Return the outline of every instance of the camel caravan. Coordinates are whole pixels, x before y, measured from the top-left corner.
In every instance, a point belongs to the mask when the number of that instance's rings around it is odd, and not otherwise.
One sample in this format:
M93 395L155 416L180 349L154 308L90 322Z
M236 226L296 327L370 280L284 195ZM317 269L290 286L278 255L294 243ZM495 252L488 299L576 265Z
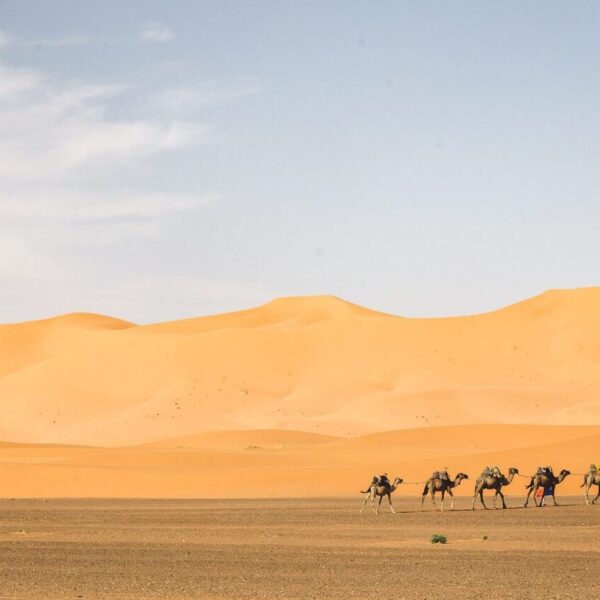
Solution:
M529 478L529 483L525 486L528 493L523 507L527 507L532 496L537 507L543 507L547 497L551 497L554 505L558 505L555 495L556 487L572 473L565 468L556 476L551 466L539 467L536 473L531 476L520 475L516 467L509 467L508 475L504 475L496 465L484 469L475 482L472 506L473 511L478 497L484 509L488 509L484 500L484 491L489 490L494 491L492 506L496 509L497 497L501 499L501 509L507 509L503 488L511 484L515 476ZM466 473L460 472L452 479L446 469L436 471L426 481L421 496L421 506L423 511L425 498L429 494L434 508L436 508L436 493L440 494L440 510L444 512L444 500L447 493L451 498L450 510L454 508L454 495L452 490L469 478ZM360 512L362 513L369 501L376 514L378 515L383 498L387 497L391 513L395 513L392 501L392 494L403 482L403 478L397 477L392 482L386 474L374 476L366 490L361 490L361 494L366 495ZM587 505L595 504L600 496L600 465L592 464L584 477L583 484L579 487L585 487L584 496ZM590 503L589 491L592 486L597 486L597 494Z

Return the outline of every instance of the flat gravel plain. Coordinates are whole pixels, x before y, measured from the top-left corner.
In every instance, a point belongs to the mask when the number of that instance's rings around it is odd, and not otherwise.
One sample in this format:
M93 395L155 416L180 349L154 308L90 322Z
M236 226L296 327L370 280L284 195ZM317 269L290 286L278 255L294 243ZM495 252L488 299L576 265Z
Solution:
M396 514L359 513L361 498L351 499L214 500L0 499L0 598L128 598L295 599L396 599L471 598L570 599L600 597L600 506L586 507L582 498L562 498L560 507L522 508L522 499L511 497L509 510L470 511L470 498L458 497L454 511L434 512L429 505L423 512L417 499L401 497L395 499ZM446 535L448 544L431 544L432 534Z

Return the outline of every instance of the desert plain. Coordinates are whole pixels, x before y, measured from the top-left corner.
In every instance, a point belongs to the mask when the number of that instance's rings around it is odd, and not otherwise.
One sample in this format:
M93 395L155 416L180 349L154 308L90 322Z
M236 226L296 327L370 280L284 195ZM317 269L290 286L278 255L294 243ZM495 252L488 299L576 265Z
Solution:
M1 598L136 598L282 599L366 598L431 599L448 594L456 598L580 599L597 597L597 572L600 556L600 519L596 509L584 506L580 498L565 497L561 506L540 509L516 507L505 510L471 512L467 498L459 498L454 512L422 511L416 499L397 501L398 514L358 514L356 499L196 500L73 499L0 501L0 554ZM430 544L431 534L445 534L447 544Z

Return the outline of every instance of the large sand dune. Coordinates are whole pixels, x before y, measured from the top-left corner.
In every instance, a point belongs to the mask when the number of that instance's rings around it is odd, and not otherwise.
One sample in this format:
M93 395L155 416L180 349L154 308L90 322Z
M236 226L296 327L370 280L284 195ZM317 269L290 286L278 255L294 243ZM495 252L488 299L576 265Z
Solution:
M242 312L142 326L98 315L74 314L41 321L0 326L0 440L26 445L3 445L0 472L10 494L95 495L193 495L224 496L347 493L355 491L357 479L376 470L398 468L406 478L419 480L427 470L447 464L453 469L476 470L484 462L506 462L531 470L540 462L581 470L598 457L600 437L600 287L550 292L494 312L460 318L410 319L379 313L330 297L285 298ZM241 486L225 485L234 477ZM274 485L284 477L287 486Z

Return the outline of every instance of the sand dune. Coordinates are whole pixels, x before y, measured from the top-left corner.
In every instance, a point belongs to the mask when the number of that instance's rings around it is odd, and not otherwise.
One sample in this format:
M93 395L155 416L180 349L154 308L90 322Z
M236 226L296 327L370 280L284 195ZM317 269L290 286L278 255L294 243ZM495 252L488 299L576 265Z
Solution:
M288 493L314 493L331 475L331 466L339 464L343 476L335 482L343 492L355 488L354 473L389 468L390 462L405 466L411 478L454 457L516 457L520 449L545 447L549 456L531 455L532 464L560 455L581 469L594 458L587 455L589 438L579 426L600 426L600 288L552 291L494 312L458 318L410 319L375 312L333 297L282 298L259 307L234 313L141 326L101 315L73 314L40 321L0 326L0 441L29 444L34 457L36 444L68 445L68 449L44 449L51 456L83 457L84 464L54 462L56 469L72 469L97 493L93 474L106 460L106 469L114 469L113 460L145 457L139 477L119 482L124 494L152 494L160 488L162 456L177 457L177 468L190 469L187 483L170 487L172 494L190 494L199 468L203 469L198 481L235 477L245 481L245 493L259 493L266 482L304 463L303 479L296 471ZM115 450L73 450L72 445L110 447ZM2 446L2 457L26 450ZM273 466L254 482L257 466ZM492 428L507 424L499 441ZM459 433L444 428L474 426Z
M255 309L223 315L144 326L93 315L70 315L48 320L0 327L0 440L122 446L211 431L250 429L289 429L340 436L354 436L383 430L445 425L511 423L541 423L557 425L600 424L600 287L576 290L554 291L492 313L460 318L434 319L408 319L381 314L329 297L280 299Z
M591 457L597 456L600 445L600 427L572 427L496 425L492 426L462 426L389 432L350 439L320 437L298 432L224 432L194 437L184 445L181 439L164 443L121 448L15 445L3 447L0 474L5 495L13 496L198 497L202 498L229 497L358 496L358 490L364 488L372 474L387 471L393 476L400 475L408 482L399 489L398 495L416 496L420 494L423 480L434 470L445 466L453 473L464 470L474 479L487 464L498 464L506 472L510 466L517 466L524 477L533 473L539 464L552 464L557 471L565 467L575 473L561 485L561 494L579 494L582 477L578 474L586 470ZM512 495L523 495L527 478L519 477L507 491ZM473 481L468 481L455 491L459 495L472 495ZM241 446L250 440L263 441L264 447L253 444ZM193 447L190 443L200 443L203 447Z

